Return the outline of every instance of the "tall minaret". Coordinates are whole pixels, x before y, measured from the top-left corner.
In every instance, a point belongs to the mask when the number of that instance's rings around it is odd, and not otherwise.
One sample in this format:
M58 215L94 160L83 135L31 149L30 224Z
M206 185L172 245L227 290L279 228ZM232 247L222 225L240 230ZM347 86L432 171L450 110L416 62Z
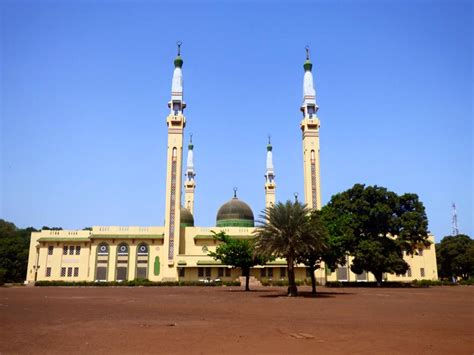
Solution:
M320 177L320 160L319 155L320 151L319 138L319 131L320 123L316 114L319 108L316 103L316 95L313 83L312 66L309 55L309 48L306 46L306 59L304 67L303 102L301 108L303 115L303 119L300 125L302 131L303 145L304 171L304 185L305 203L310 208L321 209Z
M183 132L186 121L183 111L186 106L183 100L183 88L182 69L183 61L180 55L180 50L181 42L178 42L178 54L174 62L175 67L172 80L171 99L168 104L170 108L170 113L167 118L168 134L166 193L165 228L164 236L165 240L164 247L167 248L167 257L169 269L163 271L164 276L174 276L175 271L172 267L179 249L180 229L180 215L182 184L182 164Z
M267 208L275 203L275 193L276 185L274 179L275 178L272 157L272 147L271 142L269 137L267 148L266 170L265 179L266 179L265 186L265 207Z
M185 207L194 215L194 199L195 181L194 179L196 175L194 171L193 158L193 151L192 134L190 137L190 142L188 146L187 167L185 176L186 178L184 186L185 186Z

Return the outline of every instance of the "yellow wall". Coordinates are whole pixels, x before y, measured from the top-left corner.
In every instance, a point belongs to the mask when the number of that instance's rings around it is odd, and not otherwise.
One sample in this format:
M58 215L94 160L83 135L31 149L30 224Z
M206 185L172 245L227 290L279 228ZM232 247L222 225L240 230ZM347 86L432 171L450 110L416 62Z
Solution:
M39 266L36 280L94 281L96 276L97 248L100 243L105 242L109 245L109 255L107 275L107 281L116 281L117 246L124 241L129 247L127 279L132 280L136 277L137 246L141 243L146 243L148 247L148 278L152 281L178 280L178 268L183 266L186 270L184 278L179 279L188 281L208 278L198 276L197 272L199 267L211 268L211 279L218 278L218 268L223 267L206 254L210 251L215 251L217 244L212 236L212 231L218 232L225 231L228 235L238 238L252 238L255 228L235 227L191 227L181 228L181 241L180 252L176 257L174 266L163 273L168 267L166 245L162 236L164 232L164 227L93 227L92 231L47 231L33 232L31 238L27 277L28 282L34 281L35 273L35 264ZM430 236L431 245L423 250L422 255L406 256L404 258L410 266L411 276L400 276L387 274L386 279L390 281L408 281L424 279L437 280L436 256L434 238ZM337 281L337 272L327 273L324 266L316 271L316 277L319 283L327 281ZM274 271L272 280L280 280L280 268L285 260L278 259L270 266ZM300 265L296 270L296 279L301 280L307 278L304 266ZM241 274L240 270L232 269L230 278L220 278L224 280L237 279ZM80 255L69 255L69 246L80 246ZM154 261L157 256L160 261L160 275L154 275ZM67 269L79 267L79 276L67 276ZM261 265L252 269L251 275L260 280ZM357 275L351 272L349 266L345 266L348 270L348 281L357 281ZM367 277L367 281L375 281L373 275L369 273ZM48 246L53 246L53 255L48 255ZM47 267L51 268L51 276L47 277L46 273ZM68 246L67 255L63 255L63 246ZM66 275L61 277L61 270L66 267ZM425 273L424 277L419 273L422 267Z

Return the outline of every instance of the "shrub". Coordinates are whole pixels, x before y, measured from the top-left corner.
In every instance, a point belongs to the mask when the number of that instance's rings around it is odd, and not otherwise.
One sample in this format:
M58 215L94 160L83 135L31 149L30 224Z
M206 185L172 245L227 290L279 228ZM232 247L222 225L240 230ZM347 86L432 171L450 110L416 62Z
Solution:
M202 286L206 287L225 286L240 286L240 282L236 281L228 281L210 282L206 283L198 281L174 281L154 282L147 279L137 279L135 280L119 282L118 281L102 282L95 282L81 281L77 282L63 281L36 281L35 286L43 287L54 286L80 286L87 287L94 286L101 287L116 286L137 287L144 286L148 287L171 286Z

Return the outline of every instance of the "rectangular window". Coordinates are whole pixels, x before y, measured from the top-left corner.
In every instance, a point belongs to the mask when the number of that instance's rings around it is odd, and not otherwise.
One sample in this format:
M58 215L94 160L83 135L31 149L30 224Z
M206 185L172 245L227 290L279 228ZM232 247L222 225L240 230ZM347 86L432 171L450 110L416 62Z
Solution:
M265 278L266 276L266 270L267 269L263 268L261 269L260 270L260 277Z
M69 247L65 246L63 248L63 255L67 255L68 248Z
M75 250L74 246L70 246L69 249L69 255L74 255L74 250Z
M203 267L199 267L198 270L198 277L203 277L204 275L204 269Z
M73 268L72 267L68 267L67 270L67 275L68 277L72 277L72 273L73 269L72 271Z
M48 246L48 255L53 255L53 253L54 247L52 246Z
M419 256L423 256L423 249L421 248L418 249L418 254Z
M184 267L180 267L179 270L179 277L185 277L185 269Z
M420 275L421 277L425 277L425 269L424 268L420 268Z
M224 275L224 268L218 268L218 277L223 277Z
M61 277L65 277L66 275L66 269L67 268L63 267L61 269L61 275L60 273Z
M410 267L407 271L407 275L408 277L412 277L412 273Z
M273 278L273 268L268 268L267 270L267 274L269 278Z
M285 278L286 276L286 267L280 267L280 278Z
M80 255L81 247L80 246L76 246L75 250L75 254L78 255Z
M205 268L206 277L211 277L211 268Z
M336 270L337 280L340 281L348 281L348 270L346 266L339 266Z
M79 275L79 267L74 267L74 277L78 277Z
M306 268L306 278L311 278L311 272L310 268Z
M47 267L46 270L46 277L51 277L51 267Z
M225 268L225 276L227 277L231 277L231 269L229 268Z

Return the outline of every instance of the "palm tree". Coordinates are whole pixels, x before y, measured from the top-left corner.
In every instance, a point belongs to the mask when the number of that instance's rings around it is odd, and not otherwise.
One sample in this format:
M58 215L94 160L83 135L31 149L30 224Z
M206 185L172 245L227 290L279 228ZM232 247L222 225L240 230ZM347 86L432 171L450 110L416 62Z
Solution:
M295 265L300 255L308 255L313 250L320 248L321 243L319 233L314 233L313 227L314 223L311 221L310 214L311 210L297 201L293 202L288 200L286 203L279 202L271 206L266 208L260 216L260 226L256 229L255 252L261 255L285 258L287 262L288 272L288 296L297 296L297 288L295 282Z

